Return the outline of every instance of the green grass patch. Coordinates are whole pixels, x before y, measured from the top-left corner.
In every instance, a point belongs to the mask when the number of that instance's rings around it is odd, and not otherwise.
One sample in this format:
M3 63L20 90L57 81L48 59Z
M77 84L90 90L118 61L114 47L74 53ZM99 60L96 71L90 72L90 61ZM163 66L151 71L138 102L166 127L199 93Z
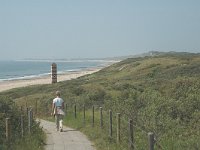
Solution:
M60 90L63 98L70 108L75 104L77 105L77 119L74 119L74 114L69 112L64 120L66 124L83 132L93 141L98 149L127 149L127 142L128 126L127 122L129 118L133 119L134 124L137 128L134 129L135 146L139 149L147 149L147 132L151 132L155 133L157 142L156 149L197 150L200 146L200 98L200 54L176 53L168 53L152 57L130 58L105 68L98 72L71 80L47 85L37 85L24 88L18 88L0 93L0 96L5 96L15 101L18 106L32 106L34 108L37 100L37 107L38 115L42 117L50 115L52 101L55 96L55 91ZM117 111L123 116L121 129L123 129L122 136L122 143L116 144L116 131L113 129L113 137L109 138L107 124L105 123L102 130L99 126L99 110L95 108L95 126L91 127L91 109L92 105L98 106L102 106L104 110L112 110L115 115ZM86 116L86 121L83 125L83 115L80 111L84 103L87 109ZM0 130L4 130L4 123L0 123ZM117 118L113 118L114 123Z
M90 109L86 110L85 115L85 121L84 118L83 110L80 109L77 113L75 119L75 116L74 109L68 109L67 114L64 119L64 124L67 126L71 127L84 133L94 144L97 150L127 150L129 145L128 135L128 120L126 121L127 120L121 118L121 127L120 140L118 144L117 139L117 124L116 117L115 113L113 116L112 123L112 136L110 136L109 131L110 128L109 123L110 125L109 118L109 112L107 111L103 111L103 127L100 126L100 113L98 109L99 108L95 108L94 117L94 123L93 125L92 109ZM146 149L148 148L147 141L147 135L136 129L137 133L135 133L135 138L138 139L136 145L135 143L135 147L140 147L140 149Z

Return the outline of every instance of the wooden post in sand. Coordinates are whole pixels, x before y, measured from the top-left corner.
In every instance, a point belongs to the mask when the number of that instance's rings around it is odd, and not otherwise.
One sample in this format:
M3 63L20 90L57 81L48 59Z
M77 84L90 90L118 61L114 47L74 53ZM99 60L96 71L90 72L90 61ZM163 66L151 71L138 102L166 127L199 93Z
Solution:
M111 138L113 133L112 126L113 126L112 123L112 112L113 111L109 110L109 135Z
M133 120L131 119L129 119L129 124L128 122L129 128L129 150L134 150L134 142L133 139L134 141L133 136Z
M149 150L154 150L154 142L155 144L154 137L154 133L150 132L148 134L149 148Z
M120 141L120 113L117 113L117 142L119 145Z
M76 103L74 106L74 114L75 120L77 118L77 114Z
M51 68L51 72L52 84L55 83L57 83L57 67L56 63L52 63Z
M102 107L98 108L100 109L100 127L103 128L103 116Z
M6 138L7 142L9 142L11 137L11 127L10 118L6 118Z
M92 127L94 127L94 106L92 106Z
M85 105L83 105L83 124L85 125L86 114L85 111Z
M24 115L21 115L21 135L23 138L24 134Z
M33 119L33 115L32 108L30 108L30 110L28 112L28 130L30 134L31 132L32 125Z

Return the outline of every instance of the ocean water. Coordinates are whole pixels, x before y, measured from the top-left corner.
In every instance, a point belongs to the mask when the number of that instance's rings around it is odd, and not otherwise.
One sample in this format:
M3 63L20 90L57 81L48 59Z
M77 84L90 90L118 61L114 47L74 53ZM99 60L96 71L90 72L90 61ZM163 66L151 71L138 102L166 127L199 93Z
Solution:
M57 70L58 74L75 71L78 71L90 68L99 67L107 64L108 63L107 61L97 60L82 60L64 61L41 61L43 60L38 61L34 60L29 61L25 60L27 61L0 61L0 82L10 80L26 79L43 76L47 75L51 73L51 64L54 62L57 64Z

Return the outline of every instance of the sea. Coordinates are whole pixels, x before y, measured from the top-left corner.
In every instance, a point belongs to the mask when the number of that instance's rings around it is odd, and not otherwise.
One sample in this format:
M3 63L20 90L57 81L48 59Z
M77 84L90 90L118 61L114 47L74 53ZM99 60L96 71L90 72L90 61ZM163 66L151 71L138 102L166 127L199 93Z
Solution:
M95 68L99 67L103 67L108 65L108 64L112 63L112 61L102 60L61 60L63 61L57 60L53 60L55 61L49 60L13 60L11 61L0 61L0 82L13 80L28 79L45 76L51 74L51 67L52 63L56 63L57 65L57 73L60 74L71 72L78 71Z

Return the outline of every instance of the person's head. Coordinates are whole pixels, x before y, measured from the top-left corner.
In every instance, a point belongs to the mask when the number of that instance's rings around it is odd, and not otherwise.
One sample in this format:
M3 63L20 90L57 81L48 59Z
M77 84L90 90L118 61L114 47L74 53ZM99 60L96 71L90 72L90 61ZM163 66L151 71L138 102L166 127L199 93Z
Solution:
M60 97L60 91L56 91L56 96Z

